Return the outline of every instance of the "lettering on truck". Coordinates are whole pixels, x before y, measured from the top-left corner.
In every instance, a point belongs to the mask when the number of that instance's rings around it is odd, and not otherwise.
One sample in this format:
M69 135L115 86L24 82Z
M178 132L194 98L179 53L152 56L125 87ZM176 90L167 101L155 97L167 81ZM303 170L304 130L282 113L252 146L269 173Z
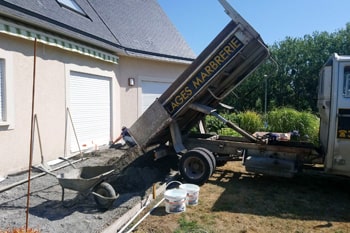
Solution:
M193 96L207 83L213 78L214 78L216 73L224 66L242 49L244 44L233 34L230 38L206 64L189 80L187 82L170 100L170 101L164 104L164 108L167 110L170 115L176 114L190 99Z

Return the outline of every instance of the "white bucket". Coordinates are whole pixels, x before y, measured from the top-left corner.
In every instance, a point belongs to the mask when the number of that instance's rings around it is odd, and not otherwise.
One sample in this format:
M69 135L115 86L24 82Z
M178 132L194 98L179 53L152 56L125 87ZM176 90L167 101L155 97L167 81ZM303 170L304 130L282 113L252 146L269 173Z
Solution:
M198 203L200 187L198 185L192 184L182 184L178 187L181 189L185 190L187 193L186 204L189 205L197 205Z
M169 189L171 190L167 190L164 192L165 204L165 209L167 213L177 213L184 212L186 209L186 203L185 205L187 193L185 190L181 189Z

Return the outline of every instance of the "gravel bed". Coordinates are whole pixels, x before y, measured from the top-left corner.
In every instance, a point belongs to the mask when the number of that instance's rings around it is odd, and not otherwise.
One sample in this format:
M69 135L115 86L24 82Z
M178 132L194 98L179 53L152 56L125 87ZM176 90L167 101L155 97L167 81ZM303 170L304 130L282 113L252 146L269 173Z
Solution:
M170 175L177 172L177 159L176 155L171 155L156 161L153 160L152 153L144 154L136 148L126 150L105 149L96 153L84 154L82 158L71 159L77 167L105 165L113 165L116 171L108 178L107 182L111 184L119 196L114 202L112 207L107 210L102 210L98 208L92 194L82 195L73 190L65 189L64 202L61 201L62 193L62 189L58 182L57 178L48 174L43 175L40 171L33 170L31 176L36 177L30 181L30 193L29 212L28 217L29 227L39 231L42 233L47 232L63 233L72 232L101 232L107 227L148 196L152 191L152 186L155 184L160 185L167 181ZM24 227L26 223L27 194L28 186L27 181L9 189L9 185L20 183L28 178L28 173L24 173L9 176L0 183L0 232L5 230ZM73 169L70 165L51 171L55 174L65 173ZM49 166L54 169L63 165L62 164Z

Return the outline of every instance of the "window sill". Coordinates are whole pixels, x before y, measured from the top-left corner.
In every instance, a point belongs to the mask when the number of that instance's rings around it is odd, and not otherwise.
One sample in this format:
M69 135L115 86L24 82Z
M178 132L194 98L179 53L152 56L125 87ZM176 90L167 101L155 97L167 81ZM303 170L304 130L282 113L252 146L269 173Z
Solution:
M8 122L0 122L0 130L8 130L10 127L10 123Z

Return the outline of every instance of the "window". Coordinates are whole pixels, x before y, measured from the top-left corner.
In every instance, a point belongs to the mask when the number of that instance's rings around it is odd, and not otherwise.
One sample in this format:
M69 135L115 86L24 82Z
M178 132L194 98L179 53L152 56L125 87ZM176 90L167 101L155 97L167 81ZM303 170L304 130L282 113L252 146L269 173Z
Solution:
M321 74L319 78L318 93L319 95L323 95L324 93L324 83L325 73L325 69L323 69Z
M14 103L13 82L13 60L12 56L10 52L2 51L0 49L0 131L5 130L14 129Z
M60 5L69 9L77 12L85 16L86 16L86 14L83 10L75 1L76 0L56 0Z
M349 68L348 66L344 68L344 72L343 89L343 95L346 97L350 97L350 66Z
M0 59L0 122L2 122L6 120L4 114L5 116L4 112L5 106L4 107L5 102L4 100L5 98L4 93L5 93L4 89L5 83L4 85L5 80L4 75L4 60L2 59Z

